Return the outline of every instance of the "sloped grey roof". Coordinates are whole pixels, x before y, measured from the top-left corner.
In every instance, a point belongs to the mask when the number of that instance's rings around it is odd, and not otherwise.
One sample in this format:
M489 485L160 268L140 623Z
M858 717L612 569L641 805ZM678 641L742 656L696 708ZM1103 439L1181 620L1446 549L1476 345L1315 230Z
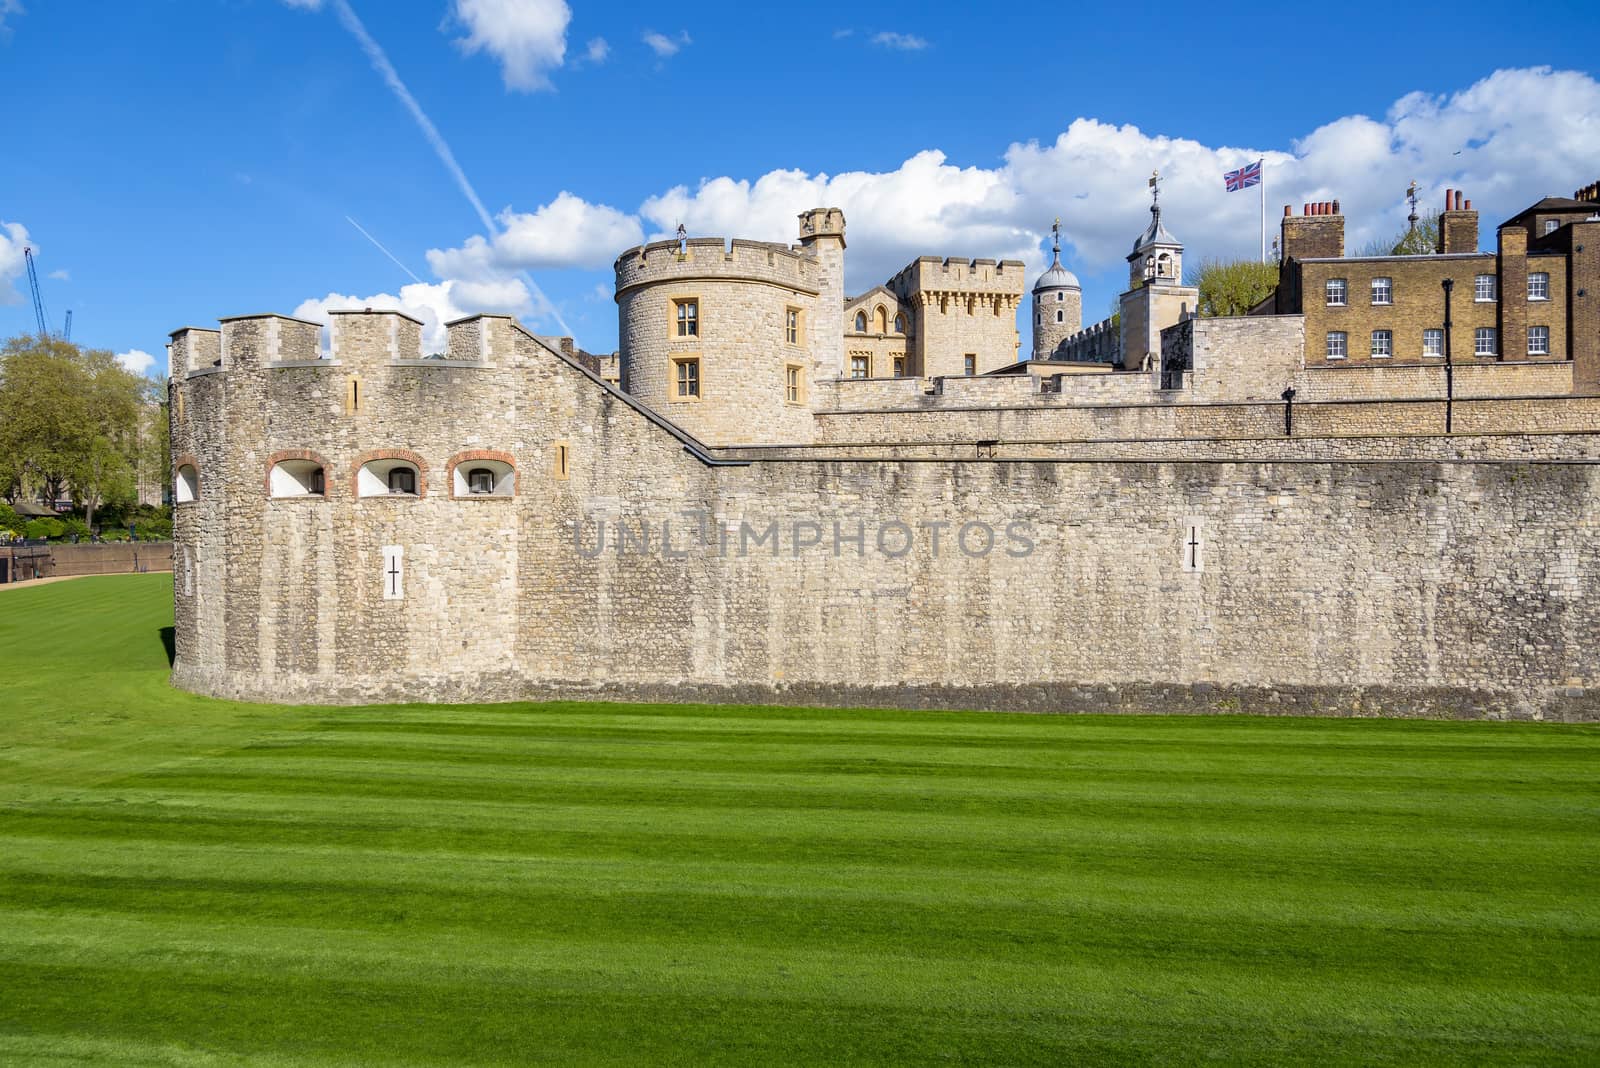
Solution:
M1165 228L1161 221L1159 204L1151 206L1152 221L1144 232L1134 243L1133 252L1137 253L1153 246L1164 246L1181 247L1181 242Z

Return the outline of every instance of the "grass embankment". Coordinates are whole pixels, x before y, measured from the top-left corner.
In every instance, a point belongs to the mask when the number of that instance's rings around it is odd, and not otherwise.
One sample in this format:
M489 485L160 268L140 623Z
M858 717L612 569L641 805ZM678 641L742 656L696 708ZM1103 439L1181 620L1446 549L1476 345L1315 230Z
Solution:
M20 1062L829 1062L1303 1061L1595 1063L1600 1050L1600 732L1565 726L1292 720L1123 718L589 705L295 709L213 702L169 690L161 628L169 622L170 575L98 578L6 593L0 612L0 1061Z

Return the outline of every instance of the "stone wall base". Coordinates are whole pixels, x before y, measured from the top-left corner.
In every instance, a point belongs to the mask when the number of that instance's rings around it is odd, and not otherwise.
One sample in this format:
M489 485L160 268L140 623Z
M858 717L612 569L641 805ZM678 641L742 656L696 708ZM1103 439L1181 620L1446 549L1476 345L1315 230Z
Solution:
M817 707L1011 711L1052 714L1239 714L1283 716L1600 723L1600 688L1552 687L1534 694L1433 687L1284 685L1252 686L1134 682L1116 684L1030 683L1023 684L862 686L827 683L793 683L773 685L702 683L596 683L526 679L507 673L468 681L454 678L262 679L188 671L179 665L171 679L176 687L212 697L275 704L365 705L413 703L491 703L521 701L581 701Z

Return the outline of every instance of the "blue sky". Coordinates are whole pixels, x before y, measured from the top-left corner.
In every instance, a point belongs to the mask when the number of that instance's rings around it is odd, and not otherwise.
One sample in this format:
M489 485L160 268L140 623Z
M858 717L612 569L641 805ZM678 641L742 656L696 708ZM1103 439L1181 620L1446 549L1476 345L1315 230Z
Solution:
M1320 15L1231 15L1206 4L1120 7L804 4L785 17L749 4L592 4L574 0L96 0L0 0L5 165L0 168L0 337L34 330L19 246L35 245L52 326L73 308L75 341L128 354L130 364L161 374L168 330L226 315L270 310L316 317L338 304L397 303L430 321L474 310L512 311L544 333L569 328L591 350L616 345L610 262L625 246L686 224L691 233L792 240L795 213L825 202L847 210L851 291L867 289L918 254L1024 258L1042 268L1052 217L1063 217L1067 262L1084 280L1086 322L1104 315L1126 276L1120 256L1148 220L1145 178L1157 166L1168 176L1164 218L1194 258L1254 253L1259 227L1256 193L1223 194L1221 171L1266 155L1271 223L1283 204L1341 197L1354 244L1404 224L1400 193L1414 177L1433 204L1448 185L1463 188L1491 218L1600 178L1600 94L1594 50L1600 7L1455 3L1433 11L1354 2ZM462 183L362 43L363 32L455 156ZM393 254L400 267L351 224L352 218ZM490 216L487 227L463 187L468 185Z

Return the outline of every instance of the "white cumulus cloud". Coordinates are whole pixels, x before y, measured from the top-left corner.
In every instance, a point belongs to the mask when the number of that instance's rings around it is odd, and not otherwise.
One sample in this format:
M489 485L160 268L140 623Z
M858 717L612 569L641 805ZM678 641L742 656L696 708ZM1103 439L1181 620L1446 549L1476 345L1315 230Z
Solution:
M571 19L571 10L563 0L454 0L451 10L454 20L468 32L455 43L467 54L487 52L499 61L506 88L525 92L551 88L547 72L563 65L566 49L566 31Z
M0 221L0 305L16 305L24 303L22 288L26 283L21 281L26 271L23 249L30 246L37 247L30 239L26 227L19 223Z
M146 375L158 362L158 358L151 354L142 350L132 349L115 355L115 360L125 368L135 374Z
M429 265L439 277L485 279L524 269L597 268L609 265L619 251L640 241L643 233L639 220L615 208L590 203L564 190L551 202L528 214L506 210L497 217L500 229L491 239L475 234L458 249L428 251Z
M604 37L598 37L588 40L582 59L588 63L594 65L602 63L607 59L610 53L610 46Z

